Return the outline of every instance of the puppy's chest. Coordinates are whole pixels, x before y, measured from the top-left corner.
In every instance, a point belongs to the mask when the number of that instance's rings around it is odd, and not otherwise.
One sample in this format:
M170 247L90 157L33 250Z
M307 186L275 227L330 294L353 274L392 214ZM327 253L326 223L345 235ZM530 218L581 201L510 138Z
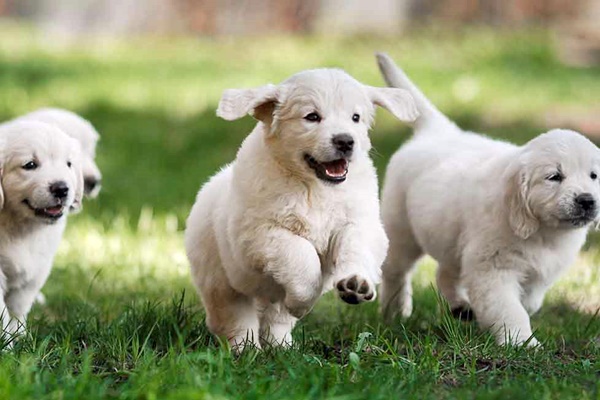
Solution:
M30 282L47 277L51 266L54 249L49 248L48 243L42 239L40 240L22 240L3 242L0 246L0 267L6 279L8 287L18 287Z
M565 249L544 246L534 249L538 251L531 251L529 255L529 267L526 272L526 280L524 283L524 288L551 285L575 260L577 252L569 251Z
M278 224L296 235L302 237L310 242L315 248L320 255L324 256L328 253L331 241L334 236L343 226L347 224L349 218L345 207L339 205L327 204L314 205L306 204L300 204L287 212L279 215Z

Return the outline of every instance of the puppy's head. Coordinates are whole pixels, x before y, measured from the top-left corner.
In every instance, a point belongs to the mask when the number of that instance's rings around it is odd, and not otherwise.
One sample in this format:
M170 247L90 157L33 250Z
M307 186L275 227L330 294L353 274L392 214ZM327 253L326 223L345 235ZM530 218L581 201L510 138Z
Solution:
M576 132L567 130L553 130L532 140L522 148L521 154L509 170L508 196L509 220L512 228L521 238L527 238L541 227L547 227L557 229L574 229L588 226L599 218L600 185L599 181L600 169L600 150L588 139Z
M399 119L405 121L413 121L419 114L409 93L403 89L370 87L360 83L344 72L336 69L318 69L298 73L279 85L268 85L254 89L230 90L225 91L216 114L227 120L238 119L249 113L265 125L267 143L278 162L294 175L306 179L316 179L331 184L344 182L351 168L352 161L358 157L366 157L371 147L368 132L373 119L375 104L384 107Z
M81 152L79 143L55 127L41 122L20 120L3 125L0 131L0 162L1 168L0 201L1 213L8 213L14 220L53 223L59 220L69 209L80 210L83 193L83 176L81 166Z
M84 179L84 189L86 197L95 198L101 189L102 174L95 162L96 150L96 146L99 139L99 135L93 126L86 120L74 113L64 109L48 108L44 108L32 112L22 117L23 118L47 123L58 128L71 137L77 140L81 146L82 154L82 167Z

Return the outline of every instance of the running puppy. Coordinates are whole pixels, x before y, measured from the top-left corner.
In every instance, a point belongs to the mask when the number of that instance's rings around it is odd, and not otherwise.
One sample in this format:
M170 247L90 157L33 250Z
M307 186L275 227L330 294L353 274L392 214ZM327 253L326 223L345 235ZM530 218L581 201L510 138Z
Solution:
M375 299L375 285L380 279L380 268L387 251L387 240L379 216L377 176L368 152L371 147L368 132L376 105L382 106L401 120L412 121L418 113L408 92L402 89L376 88L363 85L342 71L334 69L319 69L298 73L279 85L268 85L253 89L225 90L216 114L227 120L236 120L250 113L259 121L252 133L245 139L234 162L227 166L201 188L187 222L185 243L194 281L207 313L207 325L212 333L225 338L239 352L248 341L257 347L262 344L291 345L291 331L297 319L308 313L322 294L334 288L346 303L355 304Z
M380 54L378 59L381 72L389 85L407 89L414 97L421 115L414 125L414 138L393 156L388 166L382 197L382 217L390 242L390 252L383 268L383 284L381 288L381 305L385 319L390 322L398 313L407 318L412 313L412 292L410 279L415 262L426 252L438 261L437 285L455 313L472 310L481 326L493 332L499 344L538 344L533 336L529 316L541 307L545 292L575 259L584 242L589 228L598 218L600 150L581 134L567 130L553 130L537 137L521 147L461 130L437 110L386 55Z
M66 216L70 208L80 209L83 192L83 176L81 170L80 145L57 128L44 123L29 121L15 121L0 125L0 311L2 318L2 334L7 340L22 332L28 312L50 273L54 257L66 224Z
M64 109L54 108L42 108L24 115L16 119L20 121L26 120L42 122L52 125L78 141L81 147L82 157L82 168L84 180L84 195L89 198L93 198L97 197L101 189L102 174L95 162L96 150L96 146L99 139L99 134L89 121L70 111ZM35 301L40 304L44 304L46 300L42 292L40 292ZM71 212L77 211L72 208Z

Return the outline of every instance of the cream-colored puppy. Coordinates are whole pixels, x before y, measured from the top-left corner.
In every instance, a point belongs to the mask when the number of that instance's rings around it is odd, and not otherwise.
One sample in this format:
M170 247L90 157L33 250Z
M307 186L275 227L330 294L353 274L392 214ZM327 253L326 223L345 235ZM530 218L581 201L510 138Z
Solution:
M87 197L94 198L100 193L102 176L98 167L95 162L96 152L96 147L100 136L91 123L73 112L64 109L52 108L43 108L26 114L18 118L44 122L59 128L65 133L75 139L80 143L82 150L82 164L84 180L84 192Z
M21 116L16 120L29 120L47 123L56 127L79 142L82 152L82 167L84 179L84 195L90 198L95 198L100 193L101 187L102 176L98 167L95 162L96 150L96 146L99 139L99 134L90 122L70 111L64 109L52 108L42 108ZM40 292L35 301L43 305L45 302L45 296ZM71 208L71 212L76 211Z
M3 333L11 336L20 333L36 296L44 284L50 272L54 257L66 223L66 215L69 209L81 207L83 191L83 177L81 167L81 151L78 143L57 128L44 123L31 121L16 121L0 125L0 306Z
M417 114L413 101L405 90L364 86L339 69L321 69L302 72L277 85L267 85L259 88L225 91L216 113L226 120L235 120L251 113L260 122L243 143L234 162L226 167L201 188L187 222L185 242L193 277L207 313L207 325L212 333L225 338L239 351L247 341L260 348L260 342L278 345L291 345L291 331L297 319L309 312L322 293L336 288L343 301L354 304L375 299L375 285L380 279L380 267L387 252L387 240L380 221L377 177L368 153L371 147L368 132L374 113L374 105L383 106L401 120L414 120Z
M421 114L414 126L414 137L393 156L388 166L382 197L382 217L390 242L390 251L383 268L383 283L381 289L381 303L385 318L389 321L397 314L407 317L412 313L411 275L415 262L426 252L438 261L437 286L456 313L472 310L480 325L494 332L499 344L538 344L533 336L529 316L541 307L545 292L575 259L585 240L589 227L598 216L600 157L600 150L581 134L567 130L554 130L539 136L520 147L461 130L438 111L386 55L378 55L380 68L389 86L408 89L415 99Z

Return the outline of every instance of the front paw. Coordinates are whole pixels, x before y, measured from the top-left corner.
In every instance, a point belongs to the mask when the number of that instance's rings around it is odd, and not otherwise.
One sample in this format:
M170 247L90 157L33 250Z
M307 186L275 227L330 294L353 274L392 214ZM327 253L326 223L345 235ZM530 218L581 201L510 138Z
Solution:
M341 299L349 304L359 304L363 302L373 301L376 297L375 286L371 283L367 279L357 275L352 276L341 280L336 283L336 288Z
M538 349L542 349L543 347L543 345L534 337L533 337L528 340L528 342L523 343L529 348Z
M535 337L531 336L515 334L516 335L510 335L507 337L506 333L504 334L499 334L497 337L497 343L502 346L513 346L517 347L524 346L528 348L542 348L542 345Z

